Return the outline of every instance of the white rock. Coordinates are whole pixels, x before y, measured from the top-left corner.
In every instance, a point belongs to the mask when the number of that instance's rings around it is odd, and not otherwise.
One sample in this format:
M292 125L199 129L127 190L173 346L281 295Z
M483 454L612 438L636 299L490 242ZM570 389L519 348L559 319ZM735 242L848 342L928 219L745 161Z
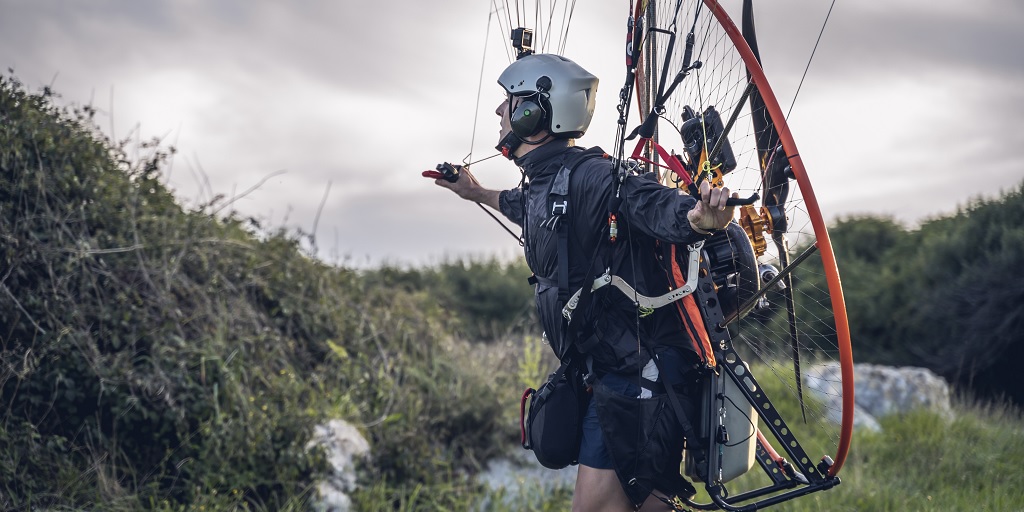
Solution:
M895 413L907 412L917 409L923 409L935 412L947 419L952 419L953 415L950 400L950 390L948 384L941 378L928 369L916 367L894 367L866 364L855 365L855 388L857 404L876 417L882 417Z
M495 459L488 462L486 470L477 476L478 481L484 484L493 491L504 488L514 494L522 487L550 490L559 487L574 487L578 466L570 466L561 470L552 470L541 466L534 456L532 452L517 447L506 457Z
M804 372L804 385L808 392L824 403L827 411L826 418L835 423L841 423L842 407L841 371L838 363L818 364ZM854 429L865 429L878 432L881 428L876 418L855 403L854 410Z
M895 413L907 412L921 408L935 412L947 419L952 419L953 415L951 407L949 386L944 380L925 368L911 367L894 367L866 364L859 364L854 367L855 396L854 427L876 431L882 430L877 419ZM814 366L804 373L804 386L819 399L825 402L829 412L829 419L839 423L841 412L841 371L838 363L826 363Z
M323 447L329 463L334 470L327 480L318 483L319 499L313 501L312 510L326 512L349 512L351 508L351 500L347 493L356 489L355 463L357 459L368 457L370 453L370 445L356 427L340 419L334 419L323 425L319 425L315 428L313 438L307 445L307 449L317 446Z

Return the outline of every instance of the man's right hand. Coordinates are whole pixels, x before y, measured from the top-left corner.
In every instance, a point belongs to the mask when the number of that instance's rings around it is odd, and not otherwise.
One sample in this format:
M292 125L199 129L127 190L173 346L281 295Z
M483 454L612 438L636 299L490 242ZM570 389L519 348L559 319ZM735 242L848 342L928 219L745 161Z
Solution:
M692 228L704 233L722 229L733 219L735 212L735 207L726 205L730 196L728 187L716 188L711 188L706 180L700 186L701 199L696 204L693 209L688 212L687 216ZM736 198L739 194L733 193L731 197Z
M487 205L495 210L499 210L498 201L500 191L491 190L484 188L470 171L468 166L459 166L459 178L455 182L451 182L444 179L440 172L434 171L430 171L424 172L424 176L435 177L435 184L443 188L450 190L463 199ZM433 176L434 172L438 176Z

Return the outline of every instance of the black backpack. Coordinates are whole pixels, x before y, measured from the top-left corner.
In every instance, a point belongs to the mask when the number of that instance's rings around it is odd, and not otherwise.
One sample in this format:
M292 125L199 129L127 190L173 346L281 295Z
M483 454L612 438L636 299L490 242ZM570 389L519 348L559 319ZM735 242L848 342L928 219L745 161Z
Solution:
M528 389L524 392L521 402L521 443L524 449L533 450L538 462L545 467L552 469L561 469L569 465L577 465L582 435L582 422L590 402L590 395L583 380L583 371L573 357L569 356L538 390ZM525 409L529 399L529 411Z

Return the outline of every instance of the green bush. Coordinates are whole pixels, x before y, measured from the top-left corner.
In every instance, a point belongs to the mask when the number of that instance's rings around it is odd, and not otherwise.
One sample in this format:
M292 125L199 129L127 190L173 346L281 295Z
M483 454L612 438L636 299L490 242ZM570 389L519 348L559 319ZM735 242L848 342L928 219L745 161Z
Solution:
M60 110L50 103L50 94L30 95L15 80L0 81L0 171L5 178L0 184L3 285L0 309L3 343L0 362L5 433L12 444L38 438L19 454L27 463L13 463L11 450L2 450L5 493L18 505L46 506L136 499L165 498L187 503L198 489L243 490L249 500L270 506L307 487L322 461L302 446L318 416L302 413L309 386L280 384L279 374L308 376L326 349L312 335L325 327L321 318L298 319L293 312L315 297L307 284L288 279L289 272L312 272L320 266L297 252L297 243L281 232L260 243L234 218L220 219L200 211L183 212L158 177L173 151L162 149L156 141L142 146L150 152L139 162L129 162L122 144L113 144L90 126L92 109ZM67 474L73 481L55 482L44 474Z
M398 291L417 294L428 300L436 302L448 327L466 339L477 341L491 342L528 333L540 334L534 311L533 288L526 281L532 274L522 257L505 263L496 258L467 258L451 258L430 267L408 269L388 265L366 272L364 277L370 282Z
M50 92L30 93L14 79L0 76L0 400L0 493L7 508L88 508L96 502L109 509L174 508L206 503L276 509L303 503L325 468L322 454L304 448L314 425L328 417L341 417L362 425L372 442L374 456L365 471L381 477L428 482L443 471L470 471L498 449L493 439L506 436L493 370L473 364L475 353L450 337L435 302L424 295L399 296L354 272L322 264L301 250L302 233L260 230L254 221L213 213L227 206L214 202L185 212L159 179L174 150L154 141L143 144L139 161L128 159L124 144L108 140L92 125L92 108L59 109Z
M882 364L924 366L965 389L972 390L987 398L1007 396L1018 405L1024 404L1024 384L1014 377L1014 363L1024 357L1024 272L1024 226L1017 220L1024 216L1024 183L994 199L972 201L953 215L929 220L913 231L887 218L864 216L841 219L829 229L842 279L856 361ZM810 319L803 332L830 332L831 328L816 325L817 318L831 319L822 306L829 304L823 276L811 270L820 266L820 257L814 256L793 273L803 319Z

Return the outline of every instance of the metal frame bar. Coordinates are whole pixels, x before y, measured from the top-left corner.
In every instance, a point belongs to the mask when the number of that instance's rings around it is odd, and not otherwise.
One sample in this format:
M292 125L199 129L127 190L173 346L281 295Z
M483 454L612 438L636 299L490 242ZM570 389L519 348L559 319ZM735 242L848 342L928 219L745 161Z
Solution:
M736 384L748 402L756 409L762 423L792 460L790 468L780 467L758 440L756 460L772 483L764 487L729 497L724 483L705 482L705 487L712 500L712 504L686 503L696 508L707 509L712 507L732 511L753 511L811 493L829 489L841 483L838 477L827 475L829 465L824 462L818 465L809 457L786 423L733 347L732 339L723 321L724 316L719 303L705 253L702 259L696 297L704 315L705 326L715 350L721 374L711 374L711 385L707 386L708 403L715 403L717 399L717 379L728 378ZM707 414L704 421L707 454L717 453L718 445L713 415ZM708 457L708 475L715 475L718 471L717 457ZM795 470L802 474L806 482L788 472Z

